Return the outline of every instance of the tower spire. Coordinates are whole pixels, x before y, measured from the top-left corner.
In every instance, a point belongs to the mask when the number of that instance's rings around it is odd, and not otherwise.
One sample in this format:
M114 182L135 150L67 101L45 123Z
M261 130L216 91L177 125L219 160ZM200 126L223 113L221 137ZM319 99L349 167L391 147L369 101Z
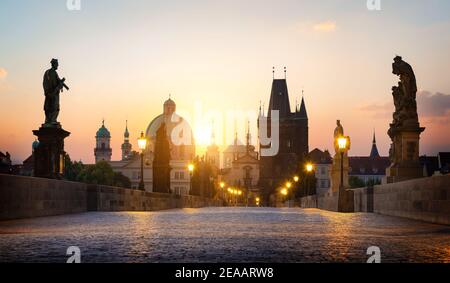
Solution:
M273 79L275 79L275 68L273 65L272 69Z
M211 144L214 145L216 144L215 135L214 123L214 119L212 119L212 123L211 134Z
M285 81L287 77L287 70L285 66L284 68L284 77Z
M380 157L377 147L376 142L375 130L374 128L373 137L372 146L370 154L370 158L373 158Z

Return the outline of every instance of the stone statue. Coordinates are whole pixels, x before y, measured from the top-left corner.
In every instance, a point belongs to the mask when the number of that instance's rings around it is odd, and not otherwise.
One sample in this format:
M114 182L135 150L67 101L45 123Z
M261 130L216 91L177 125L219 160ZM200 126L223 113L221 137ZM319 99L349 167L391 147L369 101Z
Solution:
M409 64L402 60L402 57L396 56L392 65L393 70L393 74L398 75L400 79L399 85L392 88L392 93L394 101L395 109L393 116L393 121L390 132L395 128L406 127L410 126L417 127L418 125L418 120L416 98L417 89L416 80L413 69ZM392 137L391 133L388 134Z
M344 131L343 127L340 122L340 120L337 120L337 125L334 131L334 145L336 154L340 152L339 150L338 141L337 143L338 138L343 137L344 135Z
M400 56L396 56L392 65L393 74L399 76L400 81L397 86L392 87L392 93L394 102L395 110L393 114L393 121L390 125L388 133L392 141L389 152L389 156L391 163L390 167L386 171L386 179L382 182L387 183L398 182L415 178L423 177L423 169L419 160L419 148L420 134L426 129L420 126L417 111L417 106L416 99L417 89L416 78L412 67L407 63Z
M49 127L56 127L60 126L57 120L59 113L60 108L59 103L59 98L60 92L62 92L64 88L69 89L65 83L65 78L61 79L59 77L57 71L59 64L57 59L51 59L51 65L52 67L45 72L43 79L43 85L45 97L44 109L45 113L45 122L44 126Z

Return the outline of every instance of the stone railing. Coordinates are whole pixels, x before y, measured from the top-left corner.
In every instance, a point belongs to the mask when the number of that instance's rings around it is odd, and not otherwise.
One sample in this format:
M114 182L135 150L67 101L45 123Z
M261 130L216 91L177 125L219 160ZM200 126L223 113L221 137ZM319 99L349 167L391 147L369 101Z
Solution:
M347 190L344 202L348 212L372 212L387 215L396 216L440 224L450 225L450 175L436 176L383 185L379 185L372 187L353 189ZM322 195L305 197L301 199L301 207L310 208L316 207L323 210L337 211L338 197L338 193L330 193Z
M450 174L443 176L435 176L396 183L374 186L374 188L363 188L354 190L355 194L354 201L356 212L373 212L386 215L396 216L425 221L434 223L450 225Z
M0 220L2 220L57 215L90 211L149 211L180 208L194 208L210 206L222 206L222 201L194 196L178 196L169 194L153 193L136 190L96 185L90 185L82 183L48 179L0 174Z

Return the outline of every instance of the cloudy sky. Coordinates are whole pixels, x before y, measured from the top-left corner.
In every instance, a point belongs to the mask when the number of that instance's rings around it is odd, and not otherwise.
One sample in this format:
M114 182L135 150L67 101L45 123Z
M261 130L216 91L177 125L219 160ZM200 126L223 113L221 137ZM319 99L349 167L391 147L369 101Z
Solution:
M113 158L120 159L120 146L126 119L128 119L132 142L136 145L137 136L162 109L162 104L171 94L180 112L190 120L199 142L206 142L211 130L209 111L225 118L231 113L256 113L260 101L268 105L272 75L272 66L276 67L276 77L283 77L283 67L287 66L287 76L292 108L303 89L310 120L310 148L332 149L332 135L336 119L341 119L346 132L352 139L351 155L369 155L372 132L376 130L379 149L383 156L387 154L390 141L386 134L393 110L391 86L396 85L397 77L391 74L392 59L397 53L413 66L417 77L419 114L422 125L428 128L422 135L421 154L430 154L450 149L450 0L407 1L381 0L381 11L368 10L366 0L305 1L297 0L229 0L225 1L173 0L156 1L81 0L81 10L68 10L66 0L1 0L0 5L0 101L2 116L0 127L0 152L10 151L14 161L21 162L30 154L33 137L31 130L38 128L43 121L43 105L42 76L52 57L60 59L60 76L66 77L71 91L62 95L60 121L72 134L66 141L66 150L74 159L92 162L96 131L104 118L112 134ZM232 136L235 122L220 123L214 122L219 142ZM245 119L238 119L239 138L244 140ZM256 139L255 121L251 119L253 135Z

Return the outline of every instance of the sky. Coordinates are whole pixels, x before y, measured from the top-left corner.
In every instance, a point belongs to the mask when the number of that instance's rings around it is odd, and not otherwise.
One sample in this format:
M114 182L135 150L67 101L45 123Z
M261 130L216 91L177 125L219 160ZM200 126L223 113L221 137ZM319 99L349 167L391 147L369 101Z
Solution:
M52 57L60 60L59 75L66 78L71 91L61 94L61 111L58 119L71 134L65 141L65 149L73 159L91 163L94 159L95 134L104 119L112 135L113 160L120 159L124 128L127 119L133 145L137 149L137 138L155 116L162 112L162 105L169 96L177 103L177 109L193 126L198 143L207 143L213 126L219 143L228 142L237 128L239 139L245 140L246 119L241 113L256 115L261 100L267 109L272 79L272 66L276 68L275 78L284 78L283 67L287 67L287 79L292 109L301 98L303 90L309 117L310 148L333 149L333 133L337 118L341 120L346 134L353 140L350 155L366 156L370 152L372 136L375 129L380 154L387 156L390 142L387 132L394 108L390 89L399 79L391 73L392 60L397 53L414 68L419 90L417 98L420 123L427 129L421 136L421 154L431 155L450 150L450 6L449 0L381 0L381 10L368 10L367 0L330 0L318 1L284 0L276 1L256 0L236 1L165 0L161 1L81 0L81 10L68 9L67 0L1 0L0 6L0 101L2 118L0 122L0 152L10 152L15 163L20 163L30 155L34 129L38 129L44 121L42 77ZM256 120L250 118L252 141L256 142ZM210 112L215 116L213 124Z

